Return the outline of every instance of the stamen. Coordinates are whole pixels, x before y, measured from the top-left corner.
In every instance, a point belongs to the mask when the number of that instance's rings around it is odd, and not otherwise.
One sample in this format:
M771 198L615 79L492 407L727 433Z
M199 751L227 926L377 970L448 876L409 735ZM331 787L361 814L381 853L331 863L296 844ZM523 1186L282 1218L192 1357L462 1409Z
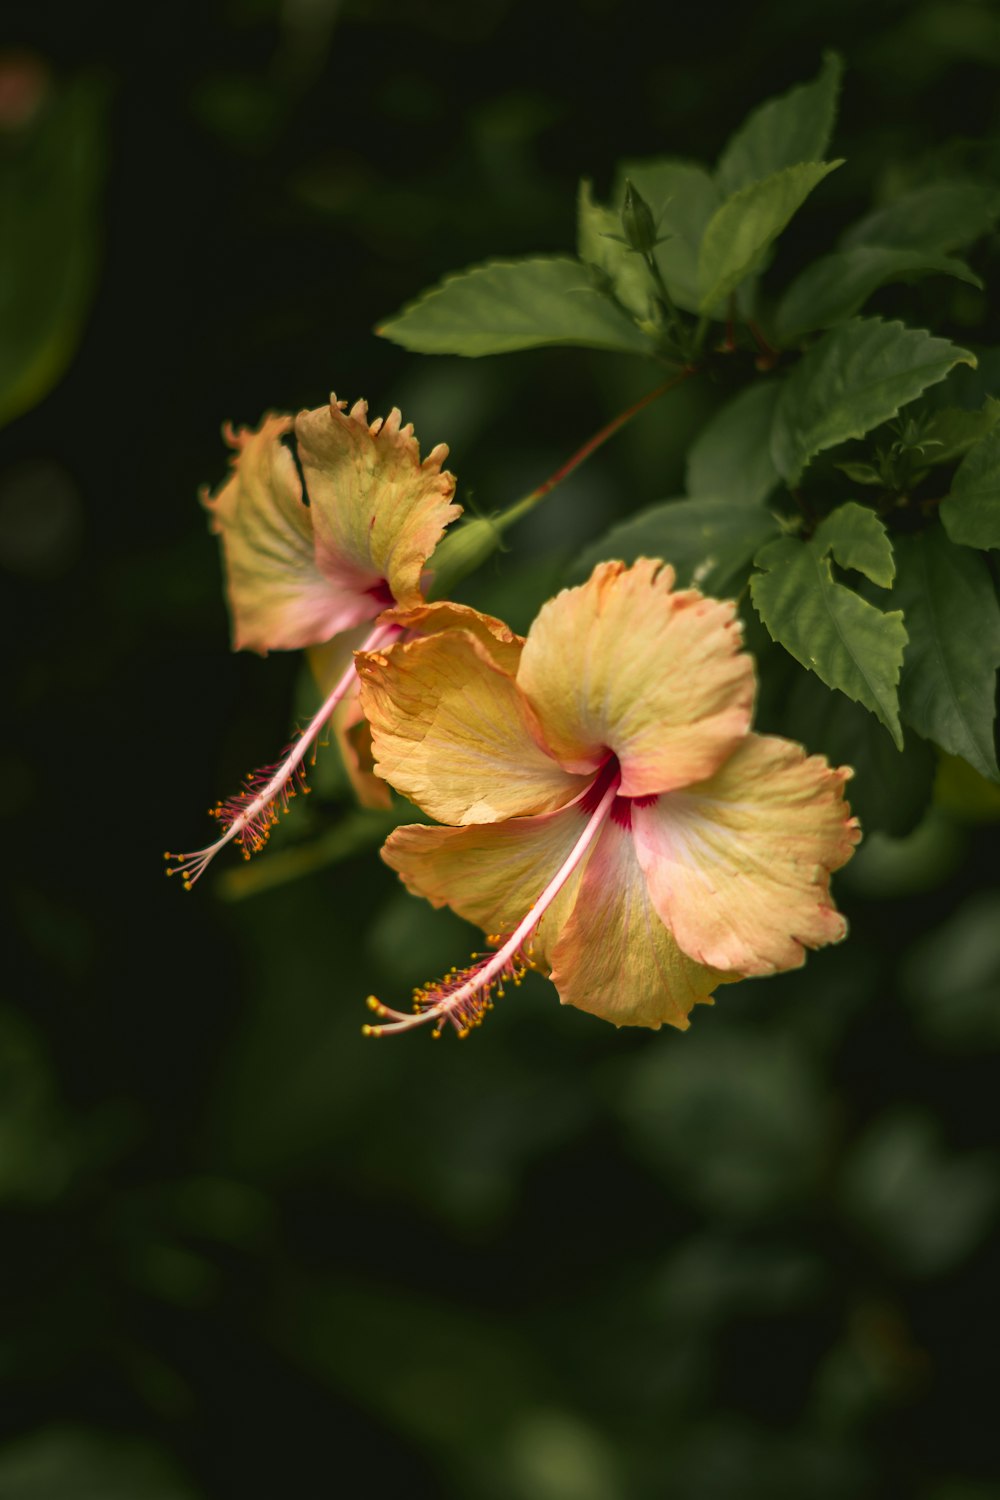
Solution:
M413 990L413 1014L392 1009L371 995L366 1005L379 1019L380 1024L363 1026L364 1036L380 1036L409 1030L434 1021L433 1035L440 1036L446 1022L452 1024L460 1038L480 1024L496 998L502 998L507 980L518 987L528 969L534 967L531 941L543 916L583 858L610 814L620 783L620 774L611 776L572 851L522 921L496 951L487 955L473 954L473 964L461 969L453 968L444 978ZM500 943L498 935L487 940Z
M166 869L167 876L180 875L185 889L190 890L222 848L234 840L246 860L263 849L273 828L298 792L307 793L305 758L337 706L351 688L356 675L354 659L306 727L285 751L280 761L248 776L237 794L221 801L208 811L223 826L224 832L215 842L193 853L165 853L164 859L176 862ZM370 651L388 643L401 633L398 626L391 624L377 627L359 649Z

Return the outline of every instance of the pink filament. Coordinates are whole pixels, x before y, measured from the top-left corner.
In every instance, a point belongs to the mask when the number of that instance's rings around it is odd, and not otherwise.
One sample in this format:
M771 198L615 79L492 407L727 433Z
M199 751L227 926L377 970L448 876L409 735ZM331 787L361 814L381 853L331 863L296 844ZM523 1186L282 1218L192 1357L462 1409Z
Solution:
M476 964L459 976L457 985L448 978L432 988L446 989L441 999L410 1014L391 1009L371 996L368 1007L381 1019L387 1019L390 1024L365 1027L365 1035L381 1035L409 1030L433 1020L439 1025L451 1020L462 1035L480 1019L488 1005L491 989L507 978L515 978L527 965L523 955L525 947L546 911L580 863L610 814L620 783L620 776L616 773L608 782L571 852L524 918L503 945L484 962Z
M214 815L226 825L224 833L212 844L192 853L166 854L165 858L177 862L165 872L169 875L181 874L186 889L190 889L205 871L218 852L233 840L240 844L247 858L262 847L278 818L278 810L287 811L289 800L299 790L306 790L303 761L335 709L354 683L356 671L353 660L308 724L277 765L248 778L241 793L219 804ZM364 652L374 650L400 635L398 625L378 625L359 649Z

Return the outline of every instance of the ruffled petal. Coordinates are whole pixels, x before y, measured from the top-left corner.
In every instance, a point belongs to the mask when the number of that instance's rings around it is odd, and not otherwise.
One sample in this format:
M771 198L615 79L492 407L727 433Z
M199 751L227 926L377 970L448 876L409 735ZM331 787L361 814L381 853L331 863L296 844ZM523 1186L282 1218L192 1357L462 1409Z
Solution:
M645 807L633 807L633 835L653 904L686 953L705 964L744 975L765 974L796 967L804 961L804 950L841 940L847 923L831 904L828 875L848 860L861 833L843 796L849 768L831 769L823 757L807 757L800 746L778 737L750 735L711 779L681 792L674 792Z
M681 949L652 906L629 830L611 821L602 830L586 866L571 914L550 954L551 978L563 1002L611 1021L617 1026L634 1025L657 1029L664 1023L686 1030L690 1011L697 1002L711 1003L712 992L723 977L689 958Z
M462 630L471 635L484 647L494 665L513 676L516 672L525 640L502 621L466 605L448 601L422 602L415 608L394 608L385 610L380 618L384 624L397 624L409 637L434 635L451 630Z
M300 413L295 421L295 433L317 538L317 562L326 576L360 600L384 583L398 605L411 606L421 603L420 579L425 563L450 522L462 512L453 502L455 477L441 468L448 448L438 444L422 463L411 424L402 427L399 409L368 424L366 402L358 401L349 412L332 396L329 406Z
M655 560L641 559L630 569L618 561L599 565L585 585L564 591L544 606L529 631L516 678L534 708L547 745L570 770L593 770L613 751L621 766L623 796L644 796L683 786L712 774L748 731L755 692L752 661L741 649L741 631L733 602L708 599L695 590L673 591L674 569Z
M497 824L456 829L407 824L392 831L382 851L383 860L400 875L407 889L438 907L446 905L493 937L503 937L514 931L571 853L587 822L578 806L539 816L515 819ZM585 859L569 878L541 918L531 944L533 960L541 969L547 967L547 956L572 909Z
M291 417L267 415L257 429L226 429L226 437L236 450L231 477L212 495L201 495L210 516L212 530L221 536L225 561L227 596L231 615L234 649L253 649L263 654L272 649L296 649L327 640L358 617L355 597L346 597L316 565L311 511L303 504L301 486L292 456L280 439L293 426ZM371 600L364 619L378 613Z
M464 630L451 630L356 657L362 707L371 727L377 773L438 821L454 824L492 823L501 819L544 812L566 804L584 789L586 781L565 771L535 743L529 710L510 675L497 666L488 647Z

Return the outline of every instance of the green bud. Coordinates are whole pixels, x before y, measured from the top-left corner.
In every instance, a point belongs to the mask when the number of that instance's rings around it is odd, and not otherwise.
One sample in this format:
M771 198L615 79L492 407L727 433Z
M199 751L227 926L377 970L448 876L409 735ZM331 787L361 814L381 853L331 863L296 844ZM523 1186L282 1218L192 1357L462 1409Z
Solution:
M629 179L626 179L624 200L621 212L621 222L626 241L632 250L645 255L651 254L657 242L656 227L651 210Z
M501 531L494 521L484 517L471 519L451 530L437 547L430 561L433 577L428 597L436 600L447 599L455 585L481 565L501 544Z

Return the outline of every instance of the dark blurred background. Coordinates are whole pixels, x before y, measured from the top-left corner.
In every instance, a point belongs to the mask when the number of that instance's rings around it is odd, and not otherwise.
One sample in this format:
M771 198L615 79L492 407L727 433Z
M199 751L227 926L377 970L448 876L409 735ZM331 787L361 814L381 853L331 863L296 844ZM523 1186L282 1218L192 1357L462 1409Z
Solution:
M627 359L556 350L481 361L422 360L373 337L372 326L444 272L489 255L570 249L579 175L606 191L618 157L668 152L711 160L753 103L815 73L823 49L838 47L848 68L836 149L849 163L829 184L847 216L941 142L1000 131L1000 18L986 3L617 5L608 0L215 0L154 6L4 6L0 141L3 188L0 529L8 730L2 752L7 967L0 1016L0 1486L2 1500L217 1500L350 1494L490 1500L769 1500L776 1495L981 1500L997 1495L1000 915L995 826L952 799L901 841L874 835L837 887L854 932L799 973L731 989L686 1035L626 1033L560 1007L542 980L511 998L468 1043L361 1040L366 993L397 997L466 956L472 931L404 895L354 821L335 765L258 864L223 863L191 896L163 879L160 851L206 841L205 806L278 749L307 690L298 659L231 656L216 553L195 495L226 468L219 424L343 396L401 408L426 446L448 440L462 500L491 510L527 491L657 376ZM710 406L688 387L641 418L525 523L467 593L524 629L573 554L620 514L678 490L685 447Z

